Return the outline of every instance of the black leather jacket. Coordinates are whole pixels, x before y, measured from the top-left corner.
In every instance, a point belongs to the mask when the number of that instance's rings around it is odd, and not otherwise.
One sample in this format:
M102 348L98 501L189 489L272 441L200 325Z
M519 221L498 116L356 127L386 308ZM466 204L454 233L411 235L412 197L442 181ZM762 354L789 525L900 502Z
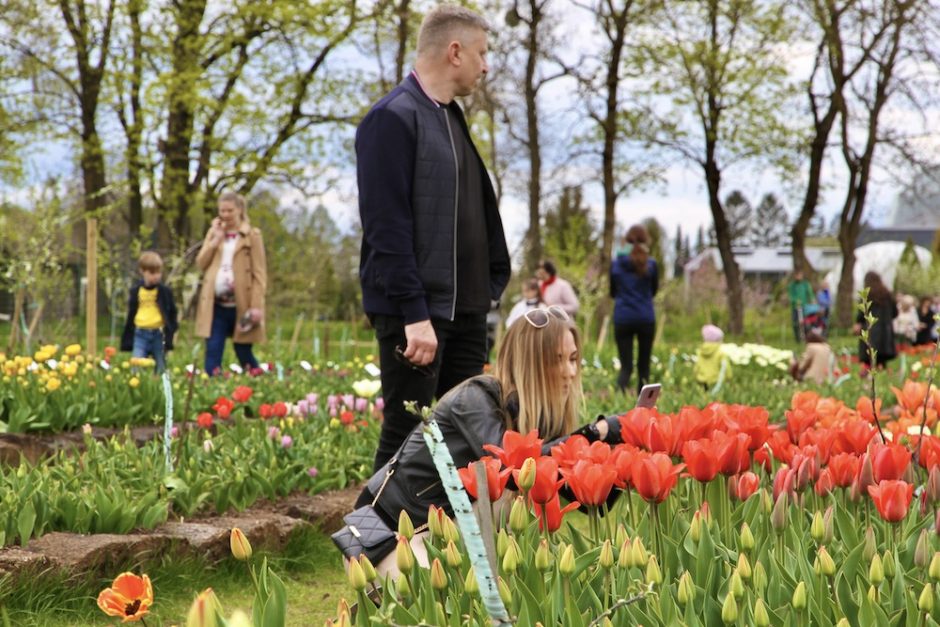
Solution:
M435 408L433 414L457 468L462 468L488 454L483 448L484 443L501 446L508 419L514 422L518 410L510 403L508 407L503 406L500 384L493 376L481 375L465 381L442 398ZM382 491L377 501L377 510L392 528L396 528L400 511L406 511L416 527L425 523L430 505L444 508L448 515L453 515L449 502L419 425L409 436L391 461L373 475L357 504L371 503L374 495ZM609 434L606 441L613 443L620 442L619 420L608 417ZM580 434L592 441L599 439L596 427L592 422L570 435ZM571 436L567 435L543 444L542 454L550 454L550 449ZM382 484L392 463L394 470L382 490Z

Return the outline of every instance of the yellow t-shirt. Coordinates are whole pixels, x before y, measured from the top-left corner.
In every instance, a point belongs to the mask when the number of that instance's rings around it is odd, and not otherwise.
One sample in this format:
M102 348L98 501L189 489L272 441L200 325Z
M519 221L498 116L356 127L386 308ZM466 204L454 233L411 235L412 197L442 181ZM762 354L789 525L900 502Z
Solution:
M156 287L148 288L141 286L138 291L138 309L134 319L134 323L135 327L143 329L162 329L165 325L163 317L157 304L157 296L158 290Z

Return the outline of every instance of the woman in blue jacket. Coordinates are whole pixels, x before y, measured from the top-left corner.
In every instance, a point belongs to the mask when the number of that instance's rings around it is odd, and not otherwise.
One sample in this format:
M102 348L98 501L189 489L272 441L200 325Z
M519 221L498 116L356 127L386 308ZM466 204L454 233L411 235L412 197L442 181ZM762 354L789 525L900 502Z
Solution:
M650 361L655 330L655 315L653 301L658 289L658 268L656 262L649 256L650 240L647 230L640 223L630 227L625 236L623 246L612 263L610 274L610 293L614 301L614 314L615 336L621 364L618 385L623 392L627 390L633 371L633 345L635 337L638 345L637 368L638 373L637 390L649 381Z

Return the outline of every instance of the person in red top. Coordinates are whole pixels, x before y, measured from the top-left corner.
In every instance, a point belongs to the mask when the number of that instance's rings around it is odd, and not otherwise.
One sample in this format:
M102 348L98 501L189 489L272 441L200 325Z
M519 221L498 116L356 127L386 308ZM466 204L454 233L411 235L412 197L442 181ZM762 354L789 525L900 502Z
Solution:
M540 281L540 289L542 300L546 306L560 306L570 317L574 318L579 310L579 300L571 284L567 281L558 276L556 266L549 260L541 260L535 274Z

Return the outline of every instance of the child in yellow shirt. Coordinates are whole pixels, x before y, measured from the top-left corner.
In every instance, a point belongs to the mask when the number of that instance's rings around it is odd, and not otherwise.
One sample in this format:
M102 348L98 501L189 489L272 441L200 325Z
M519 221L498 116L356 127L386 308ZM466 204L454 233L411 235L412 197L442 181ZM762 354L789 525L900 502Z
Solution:
M135 282L129 293L127 316L121 343L121 350L132 351L132 357L152 357L155 362L155 370L158 374L163 372L166 366L165 352L173 349L173 337L178 327L176 307L171 290L161 282L162 278L163 261L158 253L151 251L147 251L141 254L138 263L141 279Z

